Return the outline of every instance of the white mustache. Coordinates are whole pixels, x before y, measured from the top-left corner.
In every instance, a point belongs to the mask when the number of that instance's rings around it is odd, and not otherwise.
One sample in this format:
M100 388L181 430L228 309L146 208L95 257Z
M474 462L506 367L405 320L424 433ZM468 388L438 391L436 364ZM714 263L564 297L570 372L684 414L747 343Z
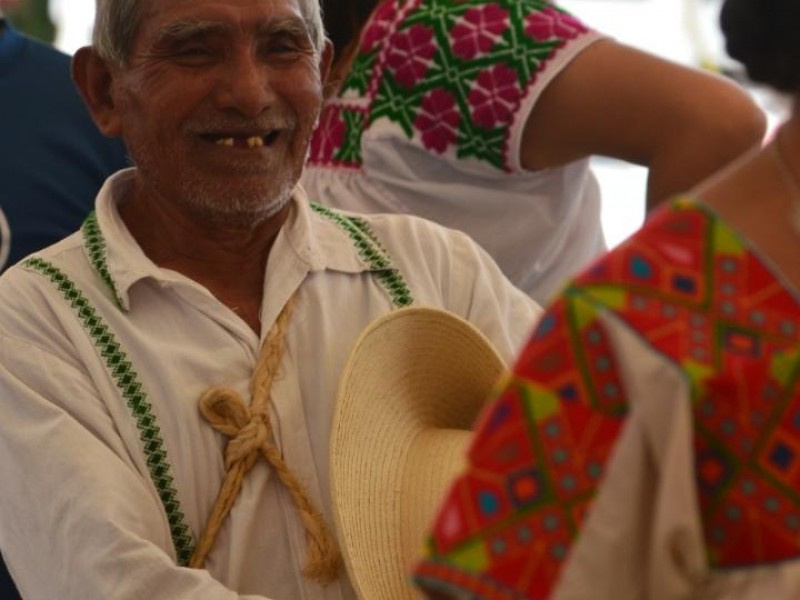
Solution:
M198 135L216 134L222 132L232 134L239 133L243 135L259 132L267 132L278 130L294 129L297 125L297 119L291 116L277 115L269 115L268 117L253 119L215 118L191 121L184 124L183 130L188 133Z

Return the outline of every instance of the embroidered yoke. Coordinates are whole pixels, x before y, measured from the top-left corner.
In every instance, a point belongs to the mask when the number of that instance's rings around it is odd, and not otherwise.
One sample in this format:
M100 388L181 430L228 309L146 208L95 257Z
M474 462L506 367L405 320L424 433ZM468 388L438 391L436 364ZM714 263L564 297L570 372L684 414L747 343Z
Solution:
M571 275L605 248L600 223L599 190L585 160L536 173L524 171L518 154L527 117L548 85L582 50L602 37L547 0L384 0L366 24L352 68L337 97L327 103L313 139L309 163L302 180L313 199L335 207L366 212L399 212L419 215L468 233L491 254L513 282L542 303Z

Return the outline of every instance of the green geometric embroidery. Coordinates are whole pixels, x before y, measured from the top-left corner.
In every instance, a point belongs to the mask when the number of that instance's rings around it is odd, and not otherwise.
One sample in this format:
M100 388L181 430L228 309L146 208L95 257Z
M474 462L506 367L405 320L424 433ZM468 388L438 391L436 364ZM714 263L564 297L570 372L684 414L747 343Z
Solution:
M424 94L418 93L412 93L396 83L391 73L386 73L380 85L377 95L374 100L371 108L370 121L374 122L382 118L386 118L401 127L405 135L410 139L414 134L414 125ZM428 92L427 88L423 91Z
M24 265L37 271L47 277L58 289L77 315L105 363L107 370L116 384L137 425L150 476L158 492L168 518L172 538L179 564L186 567L194 551L194 543L178 499L171 467L158 423L138 375L113 333L82 292L60 269L41 259L35 257L25 261Z
M92 211L84 222L81 229L83 234L85 247L89 255L90 262L106 284L111 288L118 305L122 310L123 304L122 299L110 274L108 267L106 245L97 221L96 213Z
M369 69L380 69L377 91L370 108L369 123L384 118L398 125L409 139L414 137L424 99L433 91L446 91L455 101L460 119L455 145L458 158L474 158L502 170L506 169L508 123L498 123L496 127L488 127L477 124L471 117L470 93L478 86L479 74L500 64L515 73L519 89L525 89L534 81L539 70L567 40L554 36L549 39L539 40L526 33L528 16L549 10L567 15L567 12L552 6L548 0L499 0L496 4L509 14L509 26L489 53L464 59L453 51L450 33L455 24L471 9L487 6L486 0L423 0L404 18L397 31L401 35L416 26L432 32L435 51L429 60L430 66L424 76L410 87L401 85L386 65L376 65L374 49L354 59L358 69L357 75L348 80L346 90L365 94L370 80Z
M508 129L504 127L491 130L478 130L471 121L463 120L459 132L459 145L457 149L457 158L462 159L473 158L490 164L500 170L504 170L506 166L503 158L506 152L506 141Z
M345 163L358 164L362 164L361 140L366 122L366 116L363 112L355 110L343 110L342 115L346 128L344 143L336 155L336 159Z
M378 51L374 50L368 53L364 53L356 56L350 68L350 71L342 87L342 91L354 90L360 95L365 95L367 91L372 75L373 68L378 55Z
M377 272L378 281L387 289L394 305L399 308L413 304L413 298L399 270L393 267L391 259L365 221L359 218L346 216L321 205L310 203L313 211L335 223L345 231L354 243L361 258L367 262L371 270Z

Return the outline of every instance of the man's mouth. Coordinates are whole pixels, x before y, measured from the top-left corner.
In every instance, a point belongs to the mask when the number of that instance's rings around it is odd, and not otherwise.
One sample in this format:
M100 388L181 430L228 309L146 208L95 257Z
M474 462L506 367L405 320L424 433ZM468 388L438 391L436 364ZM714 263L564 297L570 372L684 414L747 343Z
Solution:
M250 135L236 134L205 134L201 136L204 140L214 143L219 146L242 149L256 149L273 145L280 135L280 130L273 130L265 134L261 135L248 134Z

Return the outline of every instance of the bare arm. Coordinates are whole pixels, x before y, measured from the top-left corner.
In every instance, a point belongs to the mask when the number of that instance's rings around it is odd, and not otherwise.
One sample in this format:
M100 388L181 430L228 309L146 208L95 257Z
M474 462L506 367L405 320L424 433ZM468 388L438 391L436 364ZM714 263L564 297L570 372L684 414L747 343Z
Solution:
M647 203L649 209L673 194L687 190L760 142L764 134L766 122L764 114L745 91L735 84L715 75L676 64L610 40L602 40L586 49L547 87L528 118L523 137L520 159L525 168L534 169L553 167L592 155L604 155L649 167Z

